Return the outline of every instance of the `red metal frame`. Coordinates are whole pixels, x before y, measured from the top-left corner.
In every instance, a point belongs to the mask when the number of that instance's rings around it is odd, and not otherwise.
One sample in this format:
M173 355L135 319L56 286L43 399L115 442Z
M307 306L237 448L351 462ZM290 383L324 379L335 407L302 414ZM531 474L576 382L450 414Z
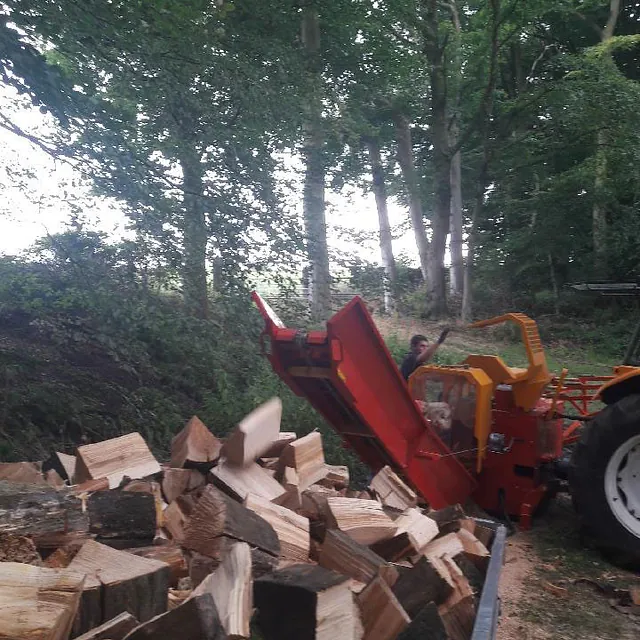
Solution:
M263 343L268 339L265 350L273 368L295 393L304 397L333 427L374 473L387 464L399 473L435 508L464 502L475 489L476 483L465 467L456 458L425 419L410 396L407 386L362 300L357 296L327 322L327 331L304 333L285 328L262 298L255 291L251 296L265 319Z

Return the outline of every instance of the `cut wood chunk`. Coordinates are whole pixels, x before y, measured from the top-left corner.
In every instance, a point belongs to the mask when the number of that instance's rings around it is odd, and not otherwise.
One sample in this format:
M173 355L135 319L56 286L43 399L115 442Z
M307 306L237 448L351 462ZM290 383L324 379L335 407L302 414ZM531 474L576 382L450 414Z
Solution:
M279 467L279 457L273 457L267 458L263 457L257 460L261 467L267 470L272 471L277 471Z
M161 471L160 465L154 457L142 436L137 431L129 434L98 443L85 445L78 448L76 466L76 482L81 483L91 479L107 478L110 488L117 488L125 476L131 479L138 479L153 475Z
M109 480L106 478L100 478L93 480L88 480L79 484L72 486L71 489L75 495L79 495L86 494L90 493L94 491L100 491L109 490Z
M222 442L212 434L210 430L194 415L182 430L171 441L171 467L179 468L192 466L200 464L206 467L214 462L219 457L222 446Z
M412 620L411 624L398 636L398 640L448 640L447 632L438 612L438 607L432 602L424 606L417 615Z
M66 489L57 491L45 485L16 484L0 480L0 532L4 532L32 536L37 548L57 548L75 535L86 535L89 529L89 519L83 511L82 501Z
M296 511L302 509L302 494L299 487L299 479L296 470L291 467L285 467L282 477L281 483L285 491L285 496L278 502L288 508Z
M139 625L138 620L128 612L123 612L114 618L78 637L74 640L123 640L127 634Z
M302 562L308 561L310 548L309 519L297 514L289 509L271 502L259 496L249 494L244 502L245 506L259 515L273 527L280 543L280 556L287 559Z
M0 566L0 637L10 640L67 640L78 608L85 578L84 574L66 569L52 569L11 562L2 562Z
M46 485L47 483L42 473L42 463L38 462L18 462L14 463L0 463L0 480L3 480L15 483L33 484L40 485Z
M389 539L371 545L372 550L381 557L389 562L396 562L417 555L418 551L408 533L405 531Z
M331 488L323 487L319 485L313 485L301 493L301 512L311 519L326 519L329 514L327 499L331 497L341 497L335 489Z
M86 540L82 540L59 548L49 555L44 559L43 565L50 568L67 568Z
M424 555L430 558L440 558L446 555L450 557L454 557L463 552L464 548L460 539L455 532L439 538L435 539L426 546L422 551Z
M185 527L182 545L186 548L207 555L216 552L214 539L219 536L225 535L247 543L275 556L280 555L280 545L276 534L272 526L255 513L227 496L213 486L209 485L203 489L202 495L196 504Z
M460 600L474 595L473 591L467 578L451 556L446 555L441 558L444 563L455 586L454 593L450 596L449 600L456 598Z
M368 583L378 575L390 585L394 584L398 578L398 573L396 569L366 546L360 544L341 531L333 530L327 531L320 554L319 561L320 566L343 574L361 582Z
M399 515L394 521L397 528L397 534L407 533L418 554L438 535L438 526L433 520L426 516L417 508L412 508Z
M204 485L206 482L205 476L197 470L193 469L169 468L164 470L164 475L162 483L162 489L166 503L171 503L179 496Z
M325 465L326 467L327 473L325 477L319 481L321 485L337 489L337 490L348 488L350 479L348 467L339 465Z
M488 549L490 549L495 535L495 531L487 526L481 525L476 523L474 528L472 532L481 543Z
M373 490L383 503L387 506L399 509L402 511L411 507L416 507L418 500L417 494L408 486L401 479L389 466L385 466L375 475L370 484L370 489Z
M344 532L361 544L368 545L393 537L396 532L396 525L383 510L381 505L375 501L335 497L331 497L326 500L330 516L328 524L328 528L336 528Z
M263 452L261 457L266 458L279 458L286 446L297 439L297 436L295 432L280 432L276 440L272 442L268 449Z
M298 487L303 491L326 476L327 472L325 462L321 435L317 432L313 432L288 444L283 451L280 458L280 472L282 473L287 466L295 469L298 475Z
M55 470L63 480L67 481L70 485L74 483L74 481L76 458L74 455L70 455L60 452L53 452L47 460L42 464L42 471L45 473L50 470Z
M411 618L415 617L424 605L429 602L444 603L454 591L455 586L444 564L437 566L424 556L409 571L402 571L399 578L392 588L394 593L405 610Z
M46 484L55 489L60 489L67 486L63 478L59 475L55 469L49 469L44 475L45 480Z
M475 562L468 557L467 554L460 554L453 558L454 563L460 570L466 579L470 587L472 592L475 596L479 596L482 590L484 583L484 575L485 571L477 566Z
M286 492L282 485L269 475L267 471L254 462L248 466L242 467L232 466L226 460L221 459L218 465L211 470L211 478L216 485L236 499L242 501L251 493L265 498L270 501L277 501L283 498Z
M462 529L458 531L457 535L463 545L465 553L475 556L482 557L489 557L490 553L484 544L472 533L465 529Z
M167 507L164 512L164 527L176 544L181 544L184 537L184 530L185 526L193 507L193 501L187 499L187 495L180 496Z
M250 637L250 623L253 607L253 586L250 548L246 543L238 542L231 547L219 567L194 590L192 598L205 594L211 595L220 616L221 623L230 639L242 639Z
M229 464L243 467L254 463L256 459L264 455L278 438L282 413L282 401L275 396L260 406L243 418L224 443L221 454L225 457Z
M228 640L221 623L213 598L210 594L204 594L199 596L187 599L184 603L161 615L155 617L134 629L126 636L126 640Z
M69 565L69 569L87 574L87 578L93 578L94 582L89 582L89 593L83 596L82 606L90 606L93 612L95 605L100 608L98 625L123 612L127 611L143 622L166 611L170 574L170 568L166 563L120 551L94 541L87 541ZM81 624L90 620L94 627L96 614L85 616L81 610ZM91 628L76 629L80 633L87 631Z
M0 532L0 562L14 562L28 564L36 566L43 566L42 560L31 537L4 532Z
M87 507L90 523L90 532L98 537L99 541L107 542L116 539L141 540L150 545L157 529L157 518L155 498L149 493L142 493L123 491L98 491L88 496Z
M156 523L157 529L161 528L164 524L164 510L167 506L167 504L164 500L160 484L157 482L142 480L134 480L126 484L127 485L122 490L126 492L141 493L146 493L152 495L155 501L156 519Z
M154 546L150 546L138 548L124 550L134 555L166 563L170 568L170 586L176 588L180 579L185 577L189 574L186 560L179 546L171 544L170 545Z
M473 630L476 614L476 609L474 597L470 596L461 599L454 596L450 601L438 607L439 614L447 633L447 638L451 640L470 640Z
M427 514L431 519L435 520L439 527L440 528L444 528L449 525L467 517L464 510L460 504L453 504L455 505L450 505L439 510L433 510L428 512Z
M331 571L311 565L296 565L275 572L256 580L254 591L258 626L265 640L359 640L362 636L362 629L356 604L350 587L351 581L347 578Z
M364 640L395 640L399 634L408 626L411 620L391 590L388 584L380 577L375 577L357 597L361 612L364 629Z

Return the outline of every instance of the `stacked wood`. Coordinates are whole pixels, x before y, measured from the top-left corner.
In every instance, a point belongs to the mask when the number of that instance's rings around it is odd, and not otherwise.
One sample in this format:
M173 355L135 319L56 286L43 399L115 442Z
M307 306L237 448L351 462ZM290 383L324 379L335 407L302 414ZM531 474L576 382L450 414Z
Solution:
M358 542L368 545L393 537L397 528L393 521L384 511L381 504L375 501L337 497L331 497L326 499L332 528L336 528L347 534Z
M87 578L84 587L79 615L74 630L78 633L83 633L123 612L127 611L143 622L165 611L167 606L167 596L170 579L170 569L166 563L120 551L94 541L87 541L70 564L69 569L85 574Z
M276 397L266 402L247 415L237 426L225 442L222 448L222 455L230 465L244 467L253 463L265 454L279 438L282 409L282 401Z
M160 465L154 457L145 441L139 433L135 432L129 434L98 443L85 445L78 448L75 472L75 479L77 483L104 478L108 480L110 489L118 487L124 478L137 479L153 475L161 471Z
M69 636L79 604L85 578L83 573L65 569L52 569L11 562L2 562L0 566L0 637L15 640L32 640L36 638L44 640L66 640Z
M321 435L317 432L313 432L288 444L284 449L280 457L280 469L282 473L287 466L296 470L298 477L298 488L302 491L325 477L327 473Z
M297 514L289 509L272 503L259 496L249 494L244 501L244 505L259 515L272 526L278 538L280 545L280 556L290 560L302 562L309 560L310 543L309 524L308 518Z
M350 587L348 578L316 566L300 564L276 571L257 580L254 589L255 605L258 610L256 621L265 640L327 640L339 638L343 640L359 640L362 636L362 628L359 616Z
M182 468L182 467L199 468L204 471L208 470L219 457L222 446L222 442L215 437L211 432L197 417L193 416L181 431L171 441L171 467Z
M417 505L417 494L401 480L399 476L388 466L385 466L375 475L370 484L370 488L386 506L404 510Z
M123 612L114 618L78 637L74 640L123 640L127 634L139 625L139 623L134 616L127 612Z

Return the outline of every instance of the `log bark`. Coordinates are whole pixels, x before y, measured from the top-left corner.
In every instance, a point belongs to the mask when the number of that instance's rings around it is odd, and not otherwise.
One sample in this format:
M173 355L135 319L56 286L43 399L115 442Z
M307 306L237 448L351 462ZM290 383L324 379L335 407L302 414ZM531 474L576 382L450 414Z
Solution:
M138 479L153 475L161 471L160 465L152 454L147 444L139 433L135 432L126 435L97 443L85 445L78 448L75 475L75 479L77 483L104 478L108 479L110 489L118 487L124 478Z
M112 619L80 636L77 637L73 640L123 640L127 634L139 625L138 620L128 612L123 612Z
M36 566L43 566L42 559L31 537L10 533L2 532L0 535L0 562L14 562L28 564Z
M197 417L193 416L179 433L171 441L171 467L178 468L186 467L191 468L199 468L205 472L209 469L218 458L223 445Z
M229 464L244 467L251 465L260 457L264 455L278 438L282 413L282 401L276 397L266 402L246 416L236 427L224 443L221 454Z
M99 491L90 495L87 502L87 508L90 524L90 533L96 535L98 540L107 544L119 540L132 540L141 541L141 544L151 544L156 533L157 523L156 504L154 496L148 493L143 493L111 490L113 491Z
M361 612L364 630L364 640L395 640L398 636L410 623L411 619L393 593L386 581L379 577L375 577L357 597Z
M2 562L0 569L0 637L12 640L67 640L78 608L85 578L83 573L65 569L51 569L10 562Z
M411 624L399 635L397 640L448 640L448 636L446 630L438 612L437 606L432 602L424 606L416 616L412 620Z

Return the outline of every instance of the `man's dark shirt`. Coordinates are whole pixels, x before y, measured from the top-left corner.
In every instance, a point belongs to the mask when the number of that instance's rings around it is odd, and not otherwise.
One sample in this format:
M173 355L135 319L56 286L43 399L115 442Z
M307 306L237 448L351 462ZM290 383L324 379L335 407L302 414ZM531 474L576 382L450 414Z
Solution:
M418 366L417 357L416 355L410 352L405 357L402 362L400 370L405 380L408 380L408 378Z

